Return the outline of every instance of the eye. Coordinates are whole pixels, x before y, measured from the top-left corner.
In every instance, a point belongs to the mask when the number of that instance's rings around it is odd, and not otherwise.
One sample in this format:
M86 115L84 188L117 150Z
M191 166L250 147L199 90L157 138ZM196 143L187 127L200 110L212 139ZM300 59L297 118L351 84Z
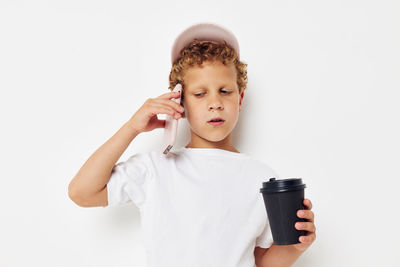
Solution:
M224 94L227 94L225 95L232 93L232 91L228 91L223 89L219 90ZM194 94L196 97L199 97L203 95L205 93L198 93Z

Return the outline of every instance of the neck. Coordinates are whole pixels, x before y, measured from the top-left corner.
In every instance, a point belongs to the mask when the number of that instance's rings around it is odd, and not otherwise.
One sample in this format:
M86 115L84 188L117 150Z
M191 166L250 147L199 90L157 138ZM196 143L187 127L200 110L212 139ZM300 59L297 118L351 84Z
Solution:
M220 141L214 142L204 139L196 135L192 134L191 139L191 141L184 147L189 148L216 148L226 150L228 151L240 153L231 143L231 134L230 134L224 139Z

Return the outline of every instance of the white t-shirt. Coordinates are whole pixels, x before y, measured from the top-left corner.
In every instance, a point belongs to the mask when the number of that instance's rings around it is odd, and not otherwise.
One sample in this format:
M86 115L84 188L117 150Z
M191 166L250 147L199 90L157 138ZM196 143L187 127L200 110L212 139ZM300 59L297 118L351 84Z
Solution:
M108 195L108 206L134 204L139 208L141 216L141 229L149 267L253 267L255 263L254 254L255 246L269 248L273 242L263 198L260 190L262 183L272 177L278 178L277 174L267 165L244 154L213 148L187 148L183 147L166 155L158 151L153 151L146 153L137 153L124 162L115 165L110 179L107 185Z

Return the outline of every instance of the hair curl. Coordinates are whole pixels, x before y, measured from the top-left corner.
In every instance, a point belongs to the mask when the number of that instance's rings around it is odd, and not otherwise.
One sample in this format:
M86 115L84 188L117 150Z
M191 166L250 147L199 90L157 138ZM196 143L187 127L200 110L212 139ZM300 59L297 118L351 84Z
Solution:
M200 66L203 62L208 61L212 62L217 60L225 65L232 64L235 66L237 76L237 83L239 90L239 94L245 90L247 86L247 64L239 60L236 51L227 44L226 41L217 44L212 42L202 41L196 39L180 51L180 55L173 65L169 77L169 88L172 92L177 83L181 83L183 89L185 84L183 78L186 70L194 66ZM182 100L184 96L182 91Z

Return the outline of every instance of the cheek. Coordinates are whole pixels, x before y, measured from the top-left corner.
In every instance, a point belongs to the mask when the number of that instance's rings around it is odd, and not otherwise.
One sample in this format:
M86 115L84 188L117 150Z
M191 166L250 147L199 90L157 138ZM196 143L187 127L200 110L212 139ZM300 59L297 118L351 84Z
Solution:
M240 99L236 99L230 102L228 102L230 103L226 106L229 107L230 111L234 112L239 111L240 105Z
M193 120L197 117L199 112L196 111L196 107L191 103L189 103L186 101L184 101L184 103L185 115L188 120Z

